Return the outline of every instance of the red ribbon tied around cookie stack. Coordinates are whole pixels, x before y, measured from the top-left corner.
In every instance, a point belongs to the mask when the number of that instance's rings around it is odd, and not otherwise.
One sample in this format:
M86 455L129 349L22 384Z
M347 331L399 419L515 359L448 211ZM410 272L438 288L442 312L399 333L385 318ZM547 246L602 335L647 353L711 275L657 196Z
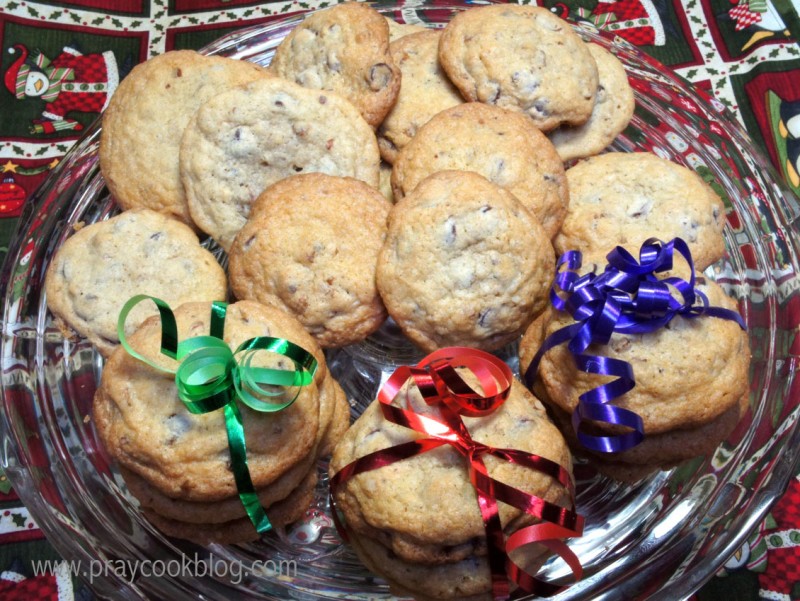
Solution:
M509 367L495 356L475 349L452 347L438 350L424 358L417 366L401 366L388 379L377 394L384 417L389 421L421 433L424 437L368 454L348 464L333 476L330 483L332 504L337 487L358 474L383 467L445 445L450 445L465 458L485 528L494 599L501 600L510 598L510 582L516 583L520 592L542 596L552 595L566 588L531 576L510 558L511 551L529 544L542 544L560 556L571 568L576 581L583 575L579 559L561 539L582 535L584 519L571 509L561 507L496 480L489 475L482 456L489 455L542 472L563 484L574 500L574 484L568 471L556 462L521 450L492 447L473 440L461 417L483 417L497 410L508 398L513 377ZM441 421L391 404L409 378L413 381L427 404L439 410ZM498 501L511 505L542 521L514 532L506 540L498 511ZM478 379L483 395L476 393L456 372L459 367L469 369ZM339 532L346 538L342 527Z

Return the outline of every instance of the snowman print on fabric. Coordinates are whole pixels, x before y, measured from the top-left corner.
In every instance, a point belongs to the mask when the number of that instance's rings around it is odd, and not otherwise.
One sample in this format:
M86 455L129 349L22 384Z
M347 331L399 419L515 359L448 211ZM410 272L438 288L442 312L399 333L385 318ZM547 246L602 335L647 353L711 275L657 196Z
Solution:
M46 134L71 130L79 131L84 127L69 115L74 112L99 113L104 109L120 80L116 61L112 51L95 54L82 55L77 49L68 46L52 61L40 51L29 52L23 44L16 44L8 50L17 57L4 75L5 87L19 100L30 98L41 98L46 104L40 118L33 120L30 129L32 134Z

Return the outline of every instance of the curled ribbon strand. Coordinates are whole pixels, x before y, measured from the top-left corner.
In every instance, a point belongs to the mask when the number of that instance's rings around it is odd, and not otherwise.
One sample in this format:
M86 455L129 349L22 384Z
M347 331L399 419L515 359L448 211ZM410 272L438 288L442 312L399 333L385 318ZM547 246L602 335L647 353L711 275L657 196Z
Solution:
M674 317L695 318L703 315L731 320L746 329L744 321L737 312L709 305L708 297L695 288L696 279L690 250L683 239L676 238L666 243L651 237L641 246L638 262L626 249L618 246L607 255L608 264L601 274L590 273L580 276L577 271L581 266L581 252L569 250L558 259L556 277L550 292L551 303L557 310L568 312L576 322L558 330L547 337L526 371L524 378L528 387L532 389L541 359L547 351L566 342L579 370L587 373L611 376L617 378L579 395L579 403L572 415L573 428L580 443L589 450L610 453L625 451L639 444L644 436L643 422L638 414L610 403L635 387L634 375L630 364L622 360L585 353L591 344L607 345L613 333L640 334L652 332L667 325ZM654 274L672 270L675 251L688 263L690 275L688 280L673 276L660 279ZM589 421L628 428L628 432L608 436L589 434L582 428Z
M211 312L210 335L193 337L179 342L176 320L172 311L164 300L146 295L136 295L126 302L119 315L117 329L121 346L133 357L157 370L175 375L178 396L192 414L201 414L223 409L233 474L238 494L248 516L259 534L269 531L272 526L260 502L248 468L244 427L237 399L255 411L264 412L278 412L290 406L300 394L300 388L311 383L317 368L317 361L311 354L288 340L270 337L255 337L246 341L233 351L223 339L227 303L212 302ZM176 371L166 368L152 361L131 347L125 335L124 325L128 315L135 306L146 299L154 302L161 318L161 332L160 353L181 362ZM294 371L253 366L252 361L259 350L286 356L294 365ZM283 396L287 388L297 387L295 394L282 402L269 403L264 398Z
M415 367L401 366L387 380L378 393L381 411L388 421L412 429L426 437L367 454L345 466L332 477L330 487L334 518L344 539L346 533L339 522L335 506L335 493L338 487L354 476L424 453L448 444L466 459L471 482L476 492L486 535L493 598L509 599L511 580L525 593L548 596L565 588L539 579L527 573L509 558L510 551L532 543L544 544L565 559L577 581L582 577L582 568L577 557L560 539L582 535L584 519L572 510L548 502L496 480L489 475L482 457L490 455L542 472L558 481L574 496L574 484L568 471L557 463L540 456L518 450L492 447L473 440L461 418L465 416L483 416L497 410L508 397L513 377L507 365L492 355L471 348L444 348L429 355ZM391 404L410 377L427 403L438 408L441 419L435 419ZM543 521L519 530L506 541L499 515L497 501L511 505ZM484 394L478 395L457 373L456 367L468 367L478 378Z

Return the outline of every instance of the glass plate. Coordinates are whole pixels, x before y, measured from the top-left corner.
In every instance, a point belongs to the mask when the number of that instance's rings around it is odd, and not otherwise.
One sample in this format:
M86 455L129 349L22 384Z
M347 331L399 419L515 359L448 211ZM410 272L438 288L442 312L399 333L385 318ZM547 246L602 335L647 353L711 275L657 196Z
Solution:
M750 409L734 433L709 457L696 459L628 486L598 476L585 466L577 465L578 509L586 518L586 535L569 543L583 562L585 579L559 595L558 599L679 598L697 589L735 552L782 491L793 472L800 447L797 380L798 241L792 230L800 212L797 198L788 192L730 115L715 102L693 90L664 67L621 40L609 38L585 24L577 26L582 35L611 49L624 62L636 94L637 107L633 121L612 147L620 151L648 150L694 169L719 192L727 204L726 256L705 272L738 299L749 328L753 356ZM96 123L62 162L26 208L3 270L2 402L3 468L18 494L58 552L70 561L101 597L126 599L392 599L385 584L368 573L334 532L326 503L326 478L322 477L314 506L302 522L249 545L200 547L166 538L146 522L99 444L88 416L103 362L87 342L70 343L53 326L43 293L44 273L53 255L78 222L94 222L116 212L100 175L97 155L100 126ZM415 361L420 355L389 325L365 343L329 354L330 366L355 401L354 415L360 412L395 365ZM294 16L231 34L204 51L268 64L275 46L303 16ZM441 26L468 4L420 6L413 2L376 7L401 22ZM554 559L542 569L548 578L566 578L566 566Z

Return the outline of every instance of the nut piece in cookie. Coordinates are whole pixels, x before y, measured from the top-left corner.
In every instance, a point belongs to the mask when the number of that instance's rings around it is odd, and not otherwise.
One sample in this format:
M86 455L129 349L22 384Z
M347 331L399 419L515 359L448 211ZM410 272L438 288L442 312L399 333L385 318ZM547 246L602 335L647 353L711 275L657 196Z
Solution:
M437 171L448 170L473 171L512 193L540 222L550 238L556 235L566 215L569 197L563 162L550 141L523 115L494 106L478 103L466 103L440 112L422 127L397 157L392 174L392 185L396 200L401 199L412 191L424 178Z
M378 256L386 235L388 215L392 205L375 189L358 180L315 173L286 178L267 188L254 203L250 218L237 236L230 250L229 276L233 293L237 298L254 300L279 307L294 315L323 347L340 347L360 341L379 328L387 315L374 281Z
M279 78L269 78L219 94L201 106L184 133L180 153L180 169L193 221L227 250L248 218L252 202L270 185L291 175L316 172L359 179L372 186L378 187L380 159L374 132L350 103L338 95L305 88Z
M488 103L524 113L543 131L548 131L561 124L580 125L588 120L593 109L598 81L597 67L586 45L568 23L543 7L501 4L476 7L456 15L444 29L440 43L439 54L442 67L467 100Z
M389 53L389 26L386 19L366 3L351 2L338 5L312 14L296 27L280 44L270 66L271 71L281 77L308 88L332 91L351 101L371 126L377 127L394 104L400 88L401 76Z
M405 36L391 43L390 47L393 60L402 72L402 85L396 103L381 125L378 131L378 142L382 158L389 163L394 161L398 153L414 136L418 129L439 112L456 105L463 103L463 98L441 69L438 59L438 47L441 31L437 30L428 30Z
M560 233L554 240L556 251L561 254L569 250L580 250L583 255L583 266L588 270L592 262L602 268L606 263L605 256L618 245L623 246L635 253L648 238L655 237L665 242L679 236L688 244L697 270L702 271L723 256L724 250L723 228L726 218L723 202L710 186L694 171L650 153L620 153L614 152L592 157L580 162L566 171L570 194L570 206Z
M515 339L535 316L545 308L554 266L554 253L548 237L540 224L512 194L473 172L441 171L428 177L392 209L387 238L379 258L377 276L378 288L389 313L412 341L426 351L448 346L471 346L487 350L497 349Z
M157 212L146 209L135 209L84 227L74 233L58 250L48 268L45 283L48 307L66 328L86 337L106 357L119 345L117 322L122 306L134 295L145 294L161 298L173 307L188 301L224 300L228 291L225 273L212 254L200 246L197 236L187 225ZM157 314L155 307L143 304L136 307L128 316L126 328L130 334L147 316Z
M612 143L618 134L626 128L635 110L635 99L623 65L611 52L598 44L590 43L588 47L597 64L599 80L594 106L591 117L585 124L573 127L563 126L550 132L549 137L563 161L596 155Z
M221 57L205 56L189 50L167 52L138 65L123 79L104 113L99 153L102 174L116 203L124 209L147 208L168 214L191 225L191 220L179 174L178 155L181 136L195 111L208 98L229 88L270 76L266 69L248 62Z

